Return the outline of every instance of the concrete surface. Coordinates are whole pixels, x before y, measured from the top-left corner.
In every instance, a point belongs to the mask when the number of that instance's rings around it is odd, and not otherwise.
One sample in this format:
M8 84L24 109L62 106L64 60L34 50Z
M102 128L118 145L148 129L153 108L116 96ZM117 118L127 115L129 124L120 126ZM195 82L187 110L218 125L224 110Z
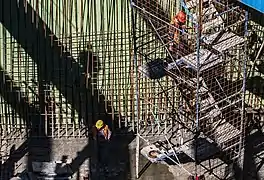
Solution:
M6 178L7 176L11 177L12 173L15 174L23 172L26 168L30 170L30 166L26 165L31 161L57 161L66 158L70 160L72 168L74 172L73 180L81 180L84 176L89 175L91 180L136 180L135 175L135 163L136 165L135 153L136 144L133 136L115 136L110 144L102 146L103 150L98 150L95 142L88 139L67 138L61 139L49 139L33 138L27 143L31 147L28 149L23 149L23 140L15 141L8 147L12 155L12 159L7 161L9 164L2 165L1 169L5 169L7 171L1 173L1 179L6 180L11 178ZM264 179L264 142L264 137L261 133L257 133L247 140L250 142L246 147L245 157L244 176L247 180L259 180ZM167 165L159 164L151 164L141 176L139 180L185 180L188 176L184 171L175 165L168 167ZM140 171L147 162L146 158L140 155ZM214 176L207 176L206 180L210 179L214 180ZM188 163L183 166L189 166ZM22 150L26 150L27 154ZM6 176L2 175L6 173Z

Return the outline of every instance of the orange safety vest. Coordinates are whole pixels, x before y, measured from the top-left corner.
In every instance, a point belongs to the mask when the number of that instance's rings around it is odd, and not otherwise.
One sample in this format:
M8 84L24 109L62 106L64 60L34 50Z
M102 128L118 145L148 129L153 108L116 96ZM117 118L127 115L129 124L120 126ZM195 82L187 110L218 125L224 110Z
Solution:
M112 134L111 130L110 130L108 125L105 125L104 127L98 130L95 126L93 129L93 135L94 139L98 134L99 137L103 137L105 140L109 140L110 139Z
M170 35L173 39L175 43L179 43L180 33L179 28L181 30L182 29L180 25L176 22L173 20L173 22L172 20L170 24L174 27L170 27L170 31L169 29L170 33Z

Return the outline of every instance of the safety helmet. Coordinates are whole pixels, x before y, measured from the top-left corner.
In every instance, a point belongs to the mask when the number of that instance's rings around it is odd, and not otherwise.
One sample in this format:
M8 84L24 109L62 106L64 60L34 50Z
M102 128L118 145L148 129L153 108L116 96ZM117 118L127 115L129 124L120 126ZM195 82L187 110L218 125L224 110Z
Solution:
M104 125L104 124L103 120L99 120L95 123L97 124L95 125L97 129L101 129Z
M179 22L184 23L186 22L186 14L182 11L181 11L176 15L175 19L176 18Z

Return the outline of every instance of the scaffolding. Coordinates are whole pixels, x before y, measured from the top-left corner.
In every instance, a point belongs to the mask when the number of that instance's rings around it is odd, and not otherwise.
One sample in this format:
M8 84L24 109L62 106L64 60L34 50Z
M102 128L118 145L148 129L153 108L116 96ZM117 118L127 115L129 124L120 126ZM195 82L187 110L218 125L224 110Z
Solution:
M235 164L243 161L244 131L243 106L252 106L246 110L249 121L250 131L255 132L257 127L262 132L264 127L263 108L263 87L258 88L256 84L264 84L260 77L263 77L263 27L253 22L248 26L253 35L247 36L245 27L247 23L245 13L231 1L223 0L204 0L199 7L197 1L161 0L132 0L131 4L126 0L107 0L86 1L80 0L19 0L0 0L0 88L0 147L1 168L0 179L6 179L27 169L26 165L33 164L24 160L31 155L42 157L44 153L57 160L63 155L74 154L78 151L85 154L90 127L99 117L111 121L114 134L125 139L128 134L137 134L137 176L141 175L143 171L139 171L141 152L150 162L170 164L170 170L181 172L183 177L196 174L225 179L232 175ZM73 141L85 146L72 152L65 152L62 148L56 151L56 145L49 142L28 144L29 140L34 139L56 141L63 147L63 142ZM183 31L173 26L170 21L180 9L184 9L188 17ZM246 75L251 76L244 103L245 59L250 59ZM155 150L149 158L150 147L161 153L156 159ZM180 35L173 41L170 32ZM262 152L259 152L257 159L260 166ZM249 48L243 47L247 40ZM258 38L254 40L254 32ZM172 51L169 47L173 44ZM14 172L9 171L14 167ZM132 149L135 143L131 143Z
M138 178L142 173L139 169L139 159L140 154L153 163L162 163L172 167L184 169L180 172L182 177L195 176L204 177L211 179L227 179L241 174L243 166L243 152L245 136L245 126L246 122L244 111L245 106L244 101L245 92L247 51L246 47L247 27L247 13L233 2L225 0L218 1L214 0L191 0L181 1L180 9L176 11L176 3L171 1L162 2L149 0L131 0L134 42L134 62L137 80L137 108L137 134L136 173ZM171 23L173 17L179 10L183 10L186 14L187 18L184 29ZM152 93L141 91L140 84L152 84Z

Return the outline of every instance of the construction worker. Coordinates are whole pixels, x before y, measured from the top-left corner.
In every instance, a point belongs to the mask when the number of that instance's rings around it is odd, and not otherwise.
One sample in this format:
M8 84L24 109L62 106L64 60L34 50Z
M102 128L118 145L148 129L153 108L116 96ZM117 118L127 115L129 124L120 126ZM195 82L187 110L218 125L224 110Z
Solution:
M169 28L170 40L171 41L169 45L169 50L172 51L174 50L174 45L175 45L179 44L181 32L178 30L184 30L186 21L186 13L182 10L181 10L174 16L171 22L172 26L172 27Z
M93 129L93 137L96 141L97 137L99 141L109 141L111 137L112 133L110 129L109 130L109 126L105 124L103 120L98 120L96 123L94 128Z
M108 125L105 124L103 120L98 120L95 125L93 129L93 138L96 140L97 144L96 152L98 153L97 155L98 165L103 168L107 167L108 164L110 160L109 159L109 153L111 150L111 145L110 140L112 133Z

